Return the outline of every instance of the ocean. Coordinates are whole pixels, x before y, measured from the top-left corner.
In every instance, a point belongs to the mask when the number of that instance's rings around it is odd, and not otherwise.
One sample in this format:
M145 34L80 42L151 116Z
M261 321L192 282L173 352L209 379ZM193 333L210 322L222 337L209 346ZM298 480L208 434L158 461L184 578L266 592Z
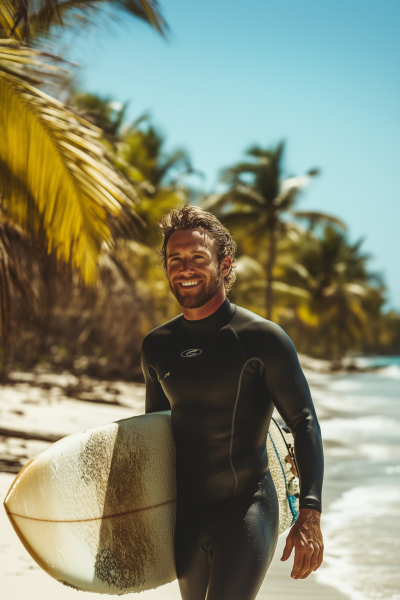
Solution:
M310 382L321 425L326 461L322 526L325 546L324 564L316 574L317 579L336 588L353 600L400 600L400 357L385 357L378 359L358 359L358 364L363 367L380 366L378 371L331 375L307 374Z

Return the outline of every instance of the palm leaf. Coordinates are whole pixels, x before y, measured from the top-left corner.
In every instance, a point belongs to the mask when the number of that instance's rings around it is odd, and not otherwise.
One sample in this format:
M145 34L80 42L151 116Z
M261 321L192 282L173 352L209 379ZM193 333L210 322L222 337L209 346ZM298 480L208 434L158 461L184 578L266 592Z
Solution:
M267 150L257 146L250 147L246 152L247 155L255 157L266 163L269 162L274 162L278 167L282 159L283 154L285 147L285 142L281 141L275 148L271 150Z
M19 40L23 39L23 34L20 27L16 26L15 25L14 17L15 13L15 8L13 0L1 0L0 5L0 39L9 37L10 34L13 30L13 35L14 39Z
M151 183L156 186L160 185L162 181L169 172L173 169L180 170L182 171L178 177L180 178L186 175L194 173L190 160L187 154L184 150L176 150L171 156L167 157L164 163L159 166L155 171L154 175L154 179Z
M163 36L167 30L167 25L159 10L157 0L43 0L39 3L35 0L5 0L8 5L8 15L4 15L1 26L8 36L16 37L17 32L26 40L43 37L53 33L55 28L62 26L74 27L91 26L99 22L100 14L117 17L119 13L124 13L148 23ZM10 14L13 18L10 26Z
M243 182L240 176L243 175L253 175L257 177L264 166L257 163L240 163L232 167L228 168L222 170L220 179L222 183L225 183L231 185L239 185Z
M36 296L29 282L26 278L13 252L9 237L9 233L12 229L15 236L26 242L24 234L18 228L0 220L0 347L7 356L8 342L9 315L11 303L11 285L24 296L30 306L36 307ZM0 355L0 371L2 361ZM1 206L0 207L0 216L2 215Z
M343 221L336 217L328 214L315 211L292 211L293 216L300 219L305 219L309 221L311 226L312 227L318 224L327 223L331 223L336 225L343 229L346 229L346 225Z
M283 294L300 298L308 299L310 298L310 294L306 289L300 288L296 286L290 285L280 281L273 281L272 285L275 291L279 292Z
M55 249L58 257L68 261L80 271L86 282L94 281L99 253L102 245L111 242L114 223L127 225L132 216L139 218L134 209L135 192L132 187L112 165L111 158L101 140L102 132L77 114L30 83L37 73L49 72L57 67L38 61L49 59L46 55L17 44L12 45L0 39L0 128L2 135L0 150L0 191L6 206L8 217L23 227L26 231L46 237L48 250Z
M216 211L220 210L227 205L231 206L233 211L250 212L251 207L258 211L264 209L264 199L255 191L250 186L240 185L233 188L228 192L224 194L214 194L204 199L201 203L201 207L203 210Z

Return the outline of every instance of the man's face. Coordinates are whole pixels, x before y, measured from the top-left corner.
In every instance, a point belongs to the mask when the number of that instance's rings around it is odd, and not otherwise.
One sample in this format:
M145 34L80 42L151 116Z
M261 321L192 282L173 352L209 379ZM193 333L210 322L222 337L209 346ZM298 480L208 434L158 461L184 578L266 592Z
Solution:
M218 263L215 238L208 232L200 227L188 230L174 232L167 243L167 275L172 292L181 306L187 308L199 308L205 305L218 291L224 283Z

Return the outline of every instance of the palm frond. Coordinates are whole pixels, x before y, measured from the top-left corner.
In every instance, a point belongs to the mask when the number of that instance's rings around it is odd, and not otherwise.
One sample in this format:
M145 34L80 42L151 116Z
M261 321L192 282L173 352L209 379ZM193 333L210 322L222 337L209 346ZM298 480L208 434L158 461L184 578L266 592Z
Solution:
M237 275L237 282L245 281L249 279L253 281L257 278L264 281L265 277L265 271L262 265L258 261L251 257L246 255L242 255L237 261L236 264L235 271Z
M347 228L345 223L337 217L328 214L315 211L292 211L292 215L300 219L305 219L309 221L311 228L318 224L329 223L333 224L338 226L344 230Z
M201 208L206 211L213 211L218 209L224 206L228 202L225 194L212 194L207 196L201 200L200 205Z
M30 306L36 308L36 297L31 285L25 276L15 256L10 242L9 235L10 229L13 229L20 239L24 238L24 234L16 227L5 221L0 206L0 217L3 216L3 220L0 219L0 348L7 356L8 342L9 317L11 298L11 285L18 292L24 296ZM0 355L0 363L2 362Z
M112 101L111 97L106 97L86 92L77 92L72 97L71 105L79 111L82 111L86 118L100 128L109 136L111 141L115 141L122 125L128 107L128 103L121 103Z
M58 69L52 65L47 65L38 59L48 59L46 55L17 44L12 45L0 39L0 129L2 133L2 142L0 146L0 189L9 217L22 226L26 231L45 235L49 250L55 249L58 257L68 261L80 271L86 282L94 281L98 256L102 245L111 242L113 223L127 225L133 216L139 219L134 207L135 193L132 187L113 166L110 155L101 141L103 132L70 109L30 83L38 74Z
M232 210L243 212L250 212L253 207L259 211L262 210L264 203L264 199L252 188L244 185L240 185L231 189L230 191L224 194L214 194L205 199L201 202L201 206L204 210L215 211L221 210L224 206L228 205L232 206Z
M281 194L283 195L287 193L292 190L298 191L308 186L312 177L308 174L304 175L286 178L281 183Z
M240 163L232 167L223 169L221 172L220 178L221 182L232 185L236 185L242 183L241 175L253 175L257 177L263 168L260 164L254 163Z
M247 155L252 156L256 158L265 163L270 162L275 162L278 166L282 159L285 146L285 142L281 141L274 149L264 149L258 146L253 146L249 148L246 152Z
M179 172L178 179L194 172L188 155L186 151L181 149L178 149L168 156L165 159L155 171L153 184L156 186L160 185L165 180L167 175L174 169ZM171 178L171 182L175 182L174 178Z
M14 18L15 14L15 4L13 0L1 0L0 5L0 39L4 38L8 38L13 31L13 38L17 40L22 40L23 34L20 27L15 26L15 22Z
M17 37L15 33L19 32L19 39L25 39L45 37L50 35L59 27L67 26L72 27L92 26L98 21L99 13L107 11L114 16L123 13L146 22L162 35L166 33L168 27L160 12L157 0L43 0L39 3L35 0L6 0L8 7L8 12L12 17L11 28L9 16L4 18L4 24L3 29L8 32L7 36Z
M279 281L273 281L272 284L274 291L280 292L286 295L307 299L311 298L310 297L310 292L305 289L295 286Z

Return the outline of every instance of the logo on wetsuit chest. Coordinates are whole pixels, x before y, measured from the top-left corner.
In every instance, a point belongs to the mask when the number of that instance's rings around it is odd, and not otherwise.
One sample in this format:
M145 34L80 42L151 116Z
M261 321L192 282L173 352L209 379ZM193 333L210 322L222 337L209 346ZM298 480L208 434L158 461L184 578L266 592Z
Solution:
M181 354L182 357L194 357L199 355L203 352L202 351L201 349L190 349L183 351Z

